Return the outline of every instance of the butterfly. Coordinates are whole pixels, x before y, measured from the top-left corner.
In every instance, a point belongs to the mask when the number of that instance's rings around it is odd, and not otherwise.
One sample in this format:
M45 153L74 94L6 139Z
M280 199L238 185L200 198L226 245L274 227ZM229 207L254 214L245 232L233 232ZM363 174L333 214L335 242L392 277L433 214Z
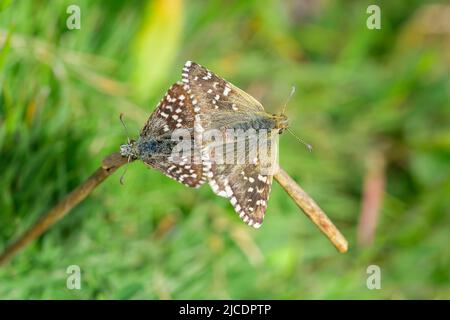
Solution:
M200 161L196 161L197 153L193 139L193 132L195 117L193 101L187 92L188 86L180 82L176 82L167 92L147 121L140 132L140 135L137 141L130 141L126 144L121 145L120 150L121 155L130 159L140 159L149 166L163 173L167 176L189 187L197 188L203 184L206 180L207 168ZM178 131L188 133L189 137L188 141L188 147L189 151L177 158L174 157L174 148L180 143L174 137L174 133Z
M280 133L288 127L288 119L284 114L276 115L267 113L259 102L250 95L204 67L192 61L187 61L183 67L182 81L186 86L186 91L192 103L194 115L194 131L195 141L201 151L201 156L204 172L212 189L217 195L228 198L235 210L243 221L254 228L259 228L263 221L267 206L274 174L274 170L267 171L263 165L262 154L255 143L249 143L248 138L242 150L244 154L253 154L245 161L236 161L232 163L220 163L214 160L217 144L205 142L202 138L206 132L214 130L224 133L229 130L260 131L270 131L269 149L275 149L277 145L276 141L272 141L273 133ZM276 159L271 159L270 167L276 168ZM236 146L236 140L231 140L230 144Z

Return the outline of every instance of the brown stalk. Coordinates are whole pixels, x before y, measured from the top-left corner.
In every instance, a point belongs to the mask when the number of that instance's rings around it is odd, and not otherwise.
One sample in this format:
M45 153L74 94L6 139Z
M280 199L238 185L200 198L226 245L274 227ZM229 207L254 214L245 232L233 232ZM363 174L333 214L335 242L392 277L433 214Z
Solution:
M70 193L64 198L58 204L45 214L33 225L14 242L6 248L0 256L0 265L7 263L12 257L27 245L37 238L67 214L79 203L83 200L100 184L120 167L128 162L126 158L122 157L119 153L113 153L103 159L102 166L95 171L89 178ZM340 252L347 252L347 242L345 239L316 203L306 194L286 172L280 168L279 172L275 176L275 178L297 204L328 238Z
M348 251L348 244L345 238L318 205L281 167L278 171L274 176L277 181L308 217L333 244L339 252L344 253Z
M4 264L20 250L37 238L59 220L67 214L77 205L89 195L95 188L120 167L127 163L127 159L122 157L119 153L113 153L103 159L102 166L95 171L90 177L65 197L54 207L44 215L14 242L4 250L0 257L0 265Z

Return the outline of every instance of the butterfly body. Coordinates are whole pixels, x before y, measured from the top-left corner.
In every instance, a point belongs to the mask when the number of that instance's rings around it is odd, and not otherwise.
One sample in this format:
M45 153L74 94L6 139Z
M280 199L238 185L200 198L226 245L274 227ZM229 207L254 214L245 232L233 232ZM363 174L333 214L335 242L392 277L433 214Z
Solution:
M267 113L263 113L256 115L252 118L244 120L236 120L235 122L221 125L219 122L217 129L237 129L248 130L252 129L257 130L268 130L277 129L282 130L288 127L287 120L284 115L271 115Z
M158 160L162 157L169 157L171 154L173 149L177 142L168 139L164 139L160 140L154 139L147 140L143 139L139 139L136 144L136 148L138 152L139 158L145 162L149 162L153 159Z
M153 158L159 158L166 155L170 154L174 145L174 142L166 139L165 140L149 139L144 139L140 138L136 141L133 141L128 144L123 145L122 151L122 155L127 157L129 156L134 159L140 159L145 162L149 161Z

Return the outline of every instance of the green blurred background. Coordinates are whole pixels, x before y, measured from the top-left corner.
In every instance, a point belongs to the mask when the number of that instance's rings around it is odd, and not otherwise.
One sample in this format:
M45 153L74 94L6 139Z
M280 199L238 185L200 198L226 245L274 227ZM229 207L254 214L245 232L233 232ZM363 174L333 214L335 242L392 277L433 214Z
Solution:
M124 187L119 184L120 169L70 214L0 269L0 298L113 299L247 298L304 299L383 299L450 298L450 4L420 1L329 1L325 0L273 1L184 1L180 0L136 1L0 1L0 251L98 167L103 156L115 151L127 138L117 116L123 111L131 134L135 136L169 86L180 78L185 60L199 62L258 98L269 112L279 112L293 84L298 89L287 110L292 129L315 147L311 154L288 133L280 137L280 164L316 200L349 240L350 251L340 255L275 182L264 225L257 231L243 224L226 199L215 196L208 186L193 191L138 162L129 165ZM81 290L66 289L66 267L78 264L82 271ZM381 9L381 30L369 30L366 26L368 4L378 4ZM81 30L67 30L67 7L73 3L81 8ZM381 290L368 290L366 267L374 264L381 268ZM376 231L362 216L379 219Z

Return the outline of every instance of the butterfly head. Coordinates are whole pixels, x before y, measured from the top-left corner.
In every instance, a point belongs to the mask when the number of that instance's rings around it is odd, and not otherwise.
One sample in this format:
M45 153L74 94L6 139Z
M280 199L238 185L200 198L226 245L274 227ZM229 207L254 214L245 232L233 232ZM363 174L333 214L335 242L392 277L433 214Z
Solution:
M138 151L136 146L136 142L133 140L132 140L128 142L130 143L124 144L123 143L120 147L120 152L121 156L134 159L138 158Z
M280 129L279 130L280 135L284 130L289 128L288 119L286 115L285 116L286 107L288 103L294 94L296 89L295 90L295 86L293 86L289 95L282 109L282 111L280 115L273 115L274 119L275 117L276 124L276 128Z
M274 118L276 123L276 128L279 129L279 130L280 135L283 131L289 127L288 119L286 115L282 114L278 115L273 115Z

